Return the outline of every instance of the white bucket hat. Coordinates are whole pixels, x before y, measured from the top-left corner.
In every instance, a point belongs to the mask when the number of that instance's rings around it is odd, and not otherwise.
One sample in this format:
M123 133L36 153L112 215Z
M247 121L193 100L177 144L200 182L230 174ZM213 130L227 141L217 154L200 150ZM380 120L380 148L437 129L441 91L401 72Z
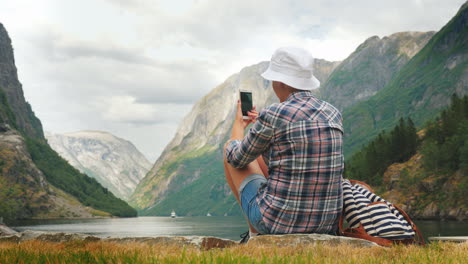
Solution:
M272 56L268 69L261 75L265 79L273 81L278 81L300 90L312 90L317 88L320 86L320 82L313 74L313 66L314 58L309 52L301 48L293 47L283 47L276 50Z

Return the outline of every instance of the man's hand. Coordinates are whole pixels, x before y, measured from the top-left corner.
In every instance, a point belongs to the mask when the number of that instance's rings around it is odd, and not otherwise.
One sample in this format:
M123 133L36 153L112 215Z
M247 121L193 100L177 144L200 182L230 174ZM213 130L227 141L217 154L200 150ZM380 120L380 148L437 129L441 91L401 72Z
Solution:
M236 122L244 129L250 124L255 122L257 117L258 117L258 113L256 110L256 106L254 106L252 110L248 111L248 117L249 115L250 119L244 119L242 113L241 103L240 100L238 100L237 105L237 110L235 122Z
M241 104L240 100L238 100L237 105L237 110L236 115L232 129L231 138L232 139L237 139L241 140L244 136L244 131L247 126L251 123L255 122L258 116L258 112L256 111L256 107L254 106L252 110L248 112L248 115L251 119L244 120L243 117L241 108Z

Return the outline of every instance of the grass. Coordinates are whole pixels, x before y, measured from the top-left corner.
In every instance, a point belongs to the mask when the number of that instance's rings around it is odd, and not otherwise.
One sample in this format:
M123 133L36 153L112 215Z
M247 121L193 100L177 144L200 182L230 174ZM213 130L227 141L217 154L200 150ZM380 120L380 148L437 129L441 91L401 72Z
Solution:
M57 243L37 241L27 241L19 244L15 243L0 243L0 263L97 263L231 263L286 263L290 264L297 263L465 263L468 258L468 243L459 244L439 242L430 244L426 247L410 246L397 246L390 248L355 248L348 246L308 245L292 247L262 247L258 246L253 248L246 245L242 245L224 249L200 250L194 247L187 247L183 248L174 246L151 245L139 243L121 244L106 242L73 242Z

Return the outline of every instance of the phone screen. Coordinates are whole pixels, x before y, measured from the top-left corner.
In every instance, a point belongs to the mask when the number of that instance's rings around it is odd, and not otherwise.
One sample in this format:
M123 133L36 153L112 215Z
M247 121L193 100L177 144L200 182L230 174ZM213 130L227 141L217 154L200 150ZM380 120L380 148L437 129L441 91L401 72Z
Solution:
M248 111L252 110L253 106L252 98L252 94L251 92L241 91L240 94L241 103L242 115L244 116L248 116Z

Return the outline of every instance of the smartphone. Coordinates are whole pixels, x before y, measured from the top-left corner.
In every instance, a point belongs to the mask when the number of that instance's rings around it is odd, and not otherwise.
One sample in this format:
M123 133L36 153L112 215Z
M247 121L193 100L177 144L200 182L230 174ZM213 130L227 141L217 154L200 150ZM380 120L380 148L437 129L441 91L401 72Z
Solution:
M247 90L240 90L240 94L241 106L242 111L243 119L251 119L248 115L248 111L252 110L253 108L252 92Z

